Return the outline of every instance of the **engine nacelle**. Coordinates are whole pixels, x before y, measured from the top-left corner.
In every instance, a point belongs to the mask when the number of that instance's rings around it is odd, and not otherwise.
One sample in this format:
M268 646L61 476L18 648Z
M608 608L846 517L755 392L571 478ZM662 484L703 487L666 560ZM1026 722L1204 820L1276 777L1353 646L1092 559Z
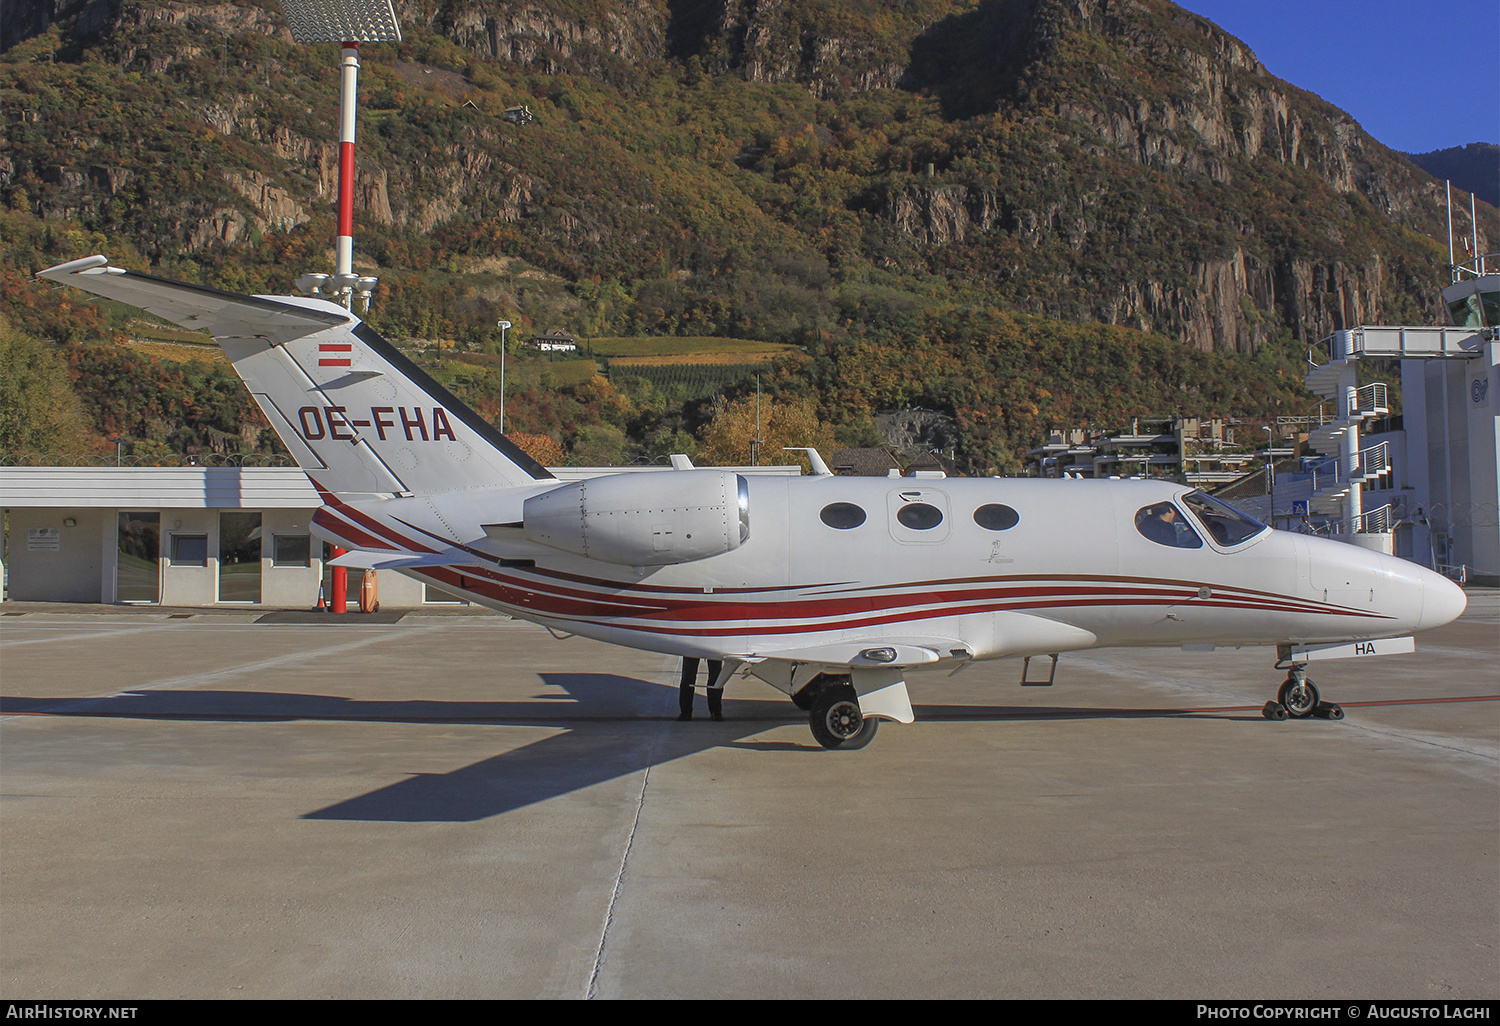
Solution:
M608 475L564 485L526 500L523 507L524 532L530 540L575 554L610 563L637 566L666 565L693 561L735 551L749 536L748 484L742 475L709 469Z

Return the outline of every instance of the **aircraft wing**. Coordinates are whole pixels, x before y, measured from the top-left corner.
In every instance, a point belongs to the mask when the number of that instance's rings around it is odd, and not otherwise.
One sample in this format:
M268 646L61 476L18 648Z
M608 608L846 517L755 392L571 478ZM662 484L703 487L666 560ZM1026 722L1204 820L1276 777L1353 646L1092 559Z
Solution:
M39 276L137 307L191 330L203 331L215 337L262 337L276 345L353 321L352 316L327 301L281 299L240 295L204 286L181 283L109 265L108 258L98 254L39 271Z
M942 638L902 638L883 643L834 643L790 649L756 651L750 654L729 656L734 660L752 664L770 660L795 663L858 667L909 667L934 663L944 659L973 659L973 653L964 641Z

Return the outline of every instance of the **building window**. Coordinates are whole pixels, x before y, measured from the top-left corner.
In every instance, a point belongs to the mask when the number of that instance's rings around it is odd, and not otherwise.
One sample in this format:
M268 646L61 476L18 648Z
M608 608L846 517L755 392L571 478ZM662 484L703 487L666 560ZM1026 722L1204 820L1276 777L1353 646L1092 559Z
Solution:
M310 537L306 535L275 535L274 540L274 548L273 565L289 567L310 567L310 554L311 550Z
M119 602L159 602L160 513L155 512L121 512L118 516L118 549L116 579L116 597Z
M208 535L193 535L173 534L172 539L170 563L174 566L206 567L208 547Z
M257 512L227 512L220 513L219 590L219 602L259 602L261 597L261 514Z

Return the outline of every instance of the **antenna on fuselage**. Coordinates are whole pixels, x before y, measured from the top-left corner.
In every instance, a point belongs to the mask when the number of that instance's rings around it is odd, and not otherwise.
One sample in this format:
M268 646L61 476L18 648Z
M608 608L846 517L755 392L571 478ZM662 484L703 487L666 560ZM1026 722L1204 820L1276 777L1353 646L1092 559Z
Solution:
M362 309L367 311L378 279L355 274L352 265L353 190L359 43L402 40L391 0L280 0L294 41L303 44L338 42L342 44L341 69L339 183L338 202L338 228L335 274L305 274L297 279L297 287L307 295L331 298L352 311L356 295L362 300Z

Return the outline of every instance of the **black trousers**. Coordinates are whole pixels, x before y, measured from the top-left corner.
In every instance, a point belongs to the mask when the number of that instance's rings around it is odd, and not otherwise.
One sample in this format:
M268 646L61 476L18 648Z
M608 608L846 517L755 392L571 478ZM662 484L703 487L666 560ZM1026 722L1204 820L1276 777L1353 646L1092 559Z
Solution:
M695 657L684 657L679 694L679 710L682 715L691 715L694 701L694 691L700 660ZM710 686L707 690L708 707L711 716L722 716L722 689ZM722 661L708 660L708 682L711 686L717 679L722 667Z

